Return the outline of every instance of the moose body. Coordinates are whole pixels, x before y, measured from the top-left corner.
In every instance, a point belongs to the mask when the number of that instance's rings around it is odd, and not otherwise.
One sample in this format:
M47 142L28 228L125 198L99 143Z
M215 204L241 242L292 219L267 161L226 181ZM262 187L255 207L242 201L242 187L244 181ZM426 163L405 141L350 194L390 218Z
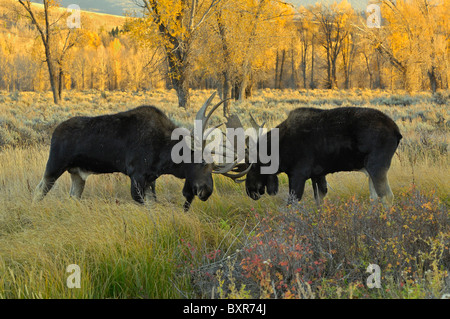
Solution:
M35 192L35 200L41 200L51 188L57 179L66 171L70 172L72 183L70 193L72 197L80 198L84 188L87 177L91 174L97 174L119 172L129 176L131 180L131 195L135 201L142 203L147 196L155 197L155 181L160 175L169 174L185 180L183 191L186 201L184 207L187 210L196 194L202 200L206 200L213 192L212 165L203 163L185 163L175 164L171 158L172 147L180 141L171 140L171 134L176 127L163 112L152 106L141 106L134 109L116 114L91 117L75 117L67 120L59 125L55 130L52 136L49 156L44 175Z
M270 195L278 193L278 183L277 174L284 172L288 175L289 183L290 201L295 200L299 201L302 197L306 180L311 179L316 201L320 205L327 192L326 174L344 171L361 171L368 174L371 198L380 197L384 205L391 205L393 201L393 195L388 182L387 175L393 156L402 137L396 124L385 114L375 109L354 107L344 107L327 110L312 108L299 108L291 112L286 120L276 127L279 129L279 169L276 175L264 175L260 173L260 164L253 165L247 175L246 184L247 194L256 201L265 191L265 187ZM266 136L261 136L269 141L270 130Z

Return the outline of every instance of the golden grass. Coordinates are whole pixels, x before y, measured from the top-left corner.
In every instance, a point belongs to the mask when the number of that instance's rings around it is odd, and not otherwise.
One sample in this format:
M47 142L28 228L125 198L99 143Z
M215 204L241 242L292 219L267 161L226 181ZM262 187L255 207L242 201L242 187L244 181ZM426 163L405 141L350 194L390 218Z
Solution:
M183 181L166 175L157 180L158 202L139 206L132 201L129 190L130 182L127 177L119 174L93 176L89 178L81 201L71 200L68 195L70 186L68 174L64 174L42 202L31 204L32 193L43 173L49 150L49 136L54 125L71 116L82 114L96 115L121 111L143 104L156 104L179 124L189 126L195 116L196 110L182 111L178 109L174 92L155 91L146 93L106 92L67 92L66 99L61 106L52 106L50 93L22 93L17 97L5 92L0 95L0 298L179 298L191 290L189 276L179 271L183 263L196 262L182 255L180 239L188 240L197 250L206 251L217 249L228 252L242 244L241 232L255 223L253 212L275 211L284 206L287 195L287 179L285 175L280 176L281 192L275 197L264 196L260 201L254 202L245 195L244 186L221 176L214 176L215 190L208 202L195 201L189 213L182 212L183 197L181 193ZM411 97L415 103L405 106L376 105L371 102L389 99L389 93L365 91L333 92L280 91L266 90L257 92L252 99L241 104L235 102L231 110L240 114L246 126L248 111L267 123L267 127L273 127L284 119L288 111L300 106L314 105L327 108L353 104L376 107L392 116L401 128L405 145L394 158L389 177L394 194L406 191L413 182L421 189L432 191L448 206L450 185L447 148L440 152L438 147L448 147L448 105L430 104L431 96L424 94ZM369 194L367 177L360 173L338 173L328 176L330 186L327 201L336 202L356 196L368 201ZM69 289L66 285L66 266L77 263L81 268L81 289ZM193 91L191 105L200 106L211 91ZM311 184L306 187L303 202L313 203ZM221 114L216 114L212 122L223 121ZM420 144L427 138L427 145ZM438 120L444 118L443 124Z

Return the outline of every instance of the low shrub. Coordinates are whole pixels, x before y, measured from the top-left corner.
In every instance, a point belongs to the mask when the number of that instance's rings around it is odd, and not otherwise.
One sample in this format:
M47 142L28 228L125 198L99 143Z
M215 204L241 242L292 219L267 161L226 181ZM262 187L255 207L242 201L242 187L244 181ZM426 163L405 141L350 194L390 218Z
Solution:
M267 212L262 216L256 216L257 225L250 234L246 244L237 253L217 259L217 254L214 262L190 269L194 283L203 296L214 294L224 298L250 296L254 298L308 298L312 297L333 298L339 296L367 298L376 296L407 297L420 286L420 297L440 297L450 289L447 281L450 264L450 218L448 208L432 193L424 193L413 186L408 190L399 194L396 205L387 211L380 205L359 200L355 197L335 203L327 202L320 210L306 204L298 207L289 207L276 212ZM370 264L380 265L382 289L371 289L365 284L369 276L367 269Z

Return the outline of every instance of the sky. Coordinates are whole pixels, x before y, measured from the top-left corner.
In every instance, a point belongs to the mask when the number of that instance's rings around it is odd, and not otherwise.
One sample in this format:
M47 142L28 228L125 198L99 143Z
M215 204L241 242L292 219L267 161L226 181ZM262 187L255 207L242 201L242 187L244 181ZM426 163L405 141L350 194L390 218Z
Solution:
M66 7L70 4L78 4L82 10L105 13L116 15L123 15L125 10L131 8L136 8L136 6L132 0L66 0L61 1L62 6ZM283 0L286 2L294 4L295 7L299 7L301 5L306 6L320 2L331 3L336 0L323 0L319 1L315 0ZM358 10L363 10L367 6L368 0L348 0L353 7Z

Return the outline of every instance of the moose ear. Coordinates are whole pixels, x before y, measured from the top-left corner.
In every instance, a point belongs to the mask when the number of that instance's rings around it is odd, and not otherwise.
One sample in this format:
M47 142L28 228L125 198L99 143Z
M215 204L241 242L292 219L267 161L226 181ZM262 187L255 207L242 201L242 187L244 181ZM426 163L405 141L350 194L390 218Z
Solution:
M274 175L269 175L267 178L267 183L266 185L267 189L267 193L270 195L276 195L278 192L279 185L278 180L278 178L276 174L272 174Z

